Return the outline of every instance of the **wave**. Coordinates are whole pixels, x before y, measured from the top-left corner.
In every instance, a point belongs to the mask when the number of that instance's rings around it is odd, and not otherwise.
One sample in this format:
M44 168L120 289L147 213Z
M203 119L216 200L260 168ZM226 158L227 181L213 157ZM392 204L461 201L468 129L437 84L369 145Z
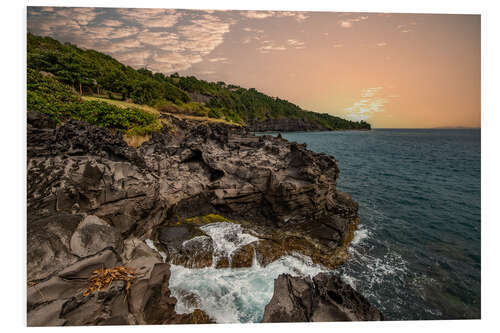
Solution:
M246 268L220 268L216 269L214 265L204 268L186 268L182 266L171 264L171 276L168 284L172 294L177 300L175 309L177 313L189 313L198 308L203 310L218 323L235 323L258 322L262 319L265 307L271 299L274 291L274 280L281 274L287 273L293 276L312 277L321 272L328 272L326 268L312 262L311 258L294 252L292 255L284 256L264 267L260 266L254 254L253 266ZM214 263L222 256L230 257L233 252L242 247L259 239L244 232L240 225L223 222L219 222L202 226L201 229L212 238L214 245ZM145 241L148 246L159 252L150 239Z

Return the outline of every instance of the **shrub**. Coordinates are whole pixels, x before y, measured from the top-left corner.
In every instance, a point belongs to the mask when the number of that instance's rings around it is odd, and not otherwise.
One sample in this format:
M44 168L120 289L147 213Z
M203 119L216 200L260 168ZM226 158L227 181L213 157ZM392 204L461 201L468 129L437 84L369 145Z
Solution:
M134 135L144 135L161 129L162 125L155 115L135 108L122 108L104 102L90 101L81 101L74 91L70 88L50 77L41 75L38 71L28 70L28 78L27 105L29 110L43 113L48 115L58 123L72 118L88 122L97 126L116 129Z

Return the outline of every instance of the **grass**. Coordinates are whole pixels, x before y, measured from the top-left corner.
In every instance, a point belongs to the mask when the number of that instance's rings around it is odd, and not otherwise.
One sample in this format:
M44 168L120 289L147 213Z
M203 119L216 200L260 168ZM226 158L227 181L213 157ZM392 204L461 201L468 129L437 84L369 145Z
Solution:
M179 119L187 120L191 120L204 122L219 123L223 123L229 125L237 126L241 126L243 125L230 121L229 121L222 119L206 117L196 116L181 114L177 114L167 113L170 115Z
M82 99L88 101L94 101L105 102L109 104L123 108L136 108L147 112L155 115L159 115L161 113L170 115L179 119L213 123L222 123L235 126L241 126L243 125L230 121L224 119L212 118L205 116L199 116L180 113L184 111L188 112L187 108L199 103L190 102L185 104L181 106L175 106L178 111L176 112L161 112L155 108L150 106L137 104L128 102L101 97L93 96L81 96ZM198 105L195 106L199 107Z
M137 104L123 101L100 97L92 96L81 96L82 99L86 101L92 101L105 102L112 105L117 106L121 108L136 108L147 112L155 115L159 115L159 111L156 109L150 106Z

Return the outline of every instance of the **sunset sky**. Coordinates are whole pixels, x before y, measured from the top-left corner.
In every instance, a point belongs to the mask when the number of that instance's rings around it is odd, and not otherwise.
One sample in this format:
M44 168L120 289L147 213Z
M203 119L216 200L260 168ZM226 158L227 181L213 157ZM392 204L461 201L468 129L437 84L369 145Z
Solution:
M28 7L28 31L103 52L134 68L144 67L167 74L177 72L182 75L193 75L209 81L223 81L249 88L253 87L269 95L286 99L308 110L336 115L353 120L366 120L376 128L424 128L444 126L458 126L479 127L481 118L481 32L480 15L349 13L325 12L231 11L99 8Z

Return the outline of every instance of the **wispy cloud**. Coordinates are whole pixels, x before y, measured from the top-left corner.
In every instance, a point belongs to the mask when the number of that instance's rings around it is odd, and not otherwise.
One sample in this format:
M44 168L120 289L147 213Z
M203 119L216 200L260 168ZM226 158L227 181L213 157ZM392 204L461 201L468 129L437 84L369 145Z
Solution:
M227 58L223 57L219 57L217 58L213 58L209 59L209 62L224 62L228 60Z
M361 15L353 17L348 17L352 14L343 13L341 14L347 14L345 15L338 15L341 17L346 17L341 19L337 22L339 26L340 25L341 28L351 28L355 23L363 21L369 18L368 17L367 15Z
M115 27L122 26L123 24L123 22L116 20L109 19L102 21L101 24L107 26L111 27Z
M181 12L170 9L158 9L136 8L132 9L128 8L121 8L116 10L122 20L129 21L129 23L135 23L139 24L148 28L166 28L174 26L182 16Z
M274 15L272 11L245 11L241 12L241 14L242 16L253 19L263 19L271 17L275 16Z
M254 19L266 19L272 17L289 17L294 19L298 22L302 22L308 19L309 15L305 12L285 11L241 11L241 15L247 18Z
M182 71L201 61L224 41L224 35L229 32L234 21L229 18L221 11L194 11L163 9L92 8L36 7L28 7L28 30L35 33L56 38L63 41L69 41L83 48L91 48L108 54L133 67L141 67L147 65L149 69L166 73L176 71Z
M362 90L360 95L360 99L351 106L344 109L347 118L357 121L369 119L374 113L383 112L384 110L384 106L389 101L385 98L378 96L383 87L375 87L371 88L366 88Z
M265 54L269 53L272 51L283 51L287 49L285 45L279 45L274 43L273 41L266 40L262 42L262 43L257 49L260 53Z
M301 49L305 48L305 42L294 39L288 39L287 42L288 45L296 49Z
M411 22L408 24L401 24L396 27L396 31L397 30L402 33L408 33L413 31L414 29L412 28L418 24L415 22Z
M377 45L375 46L380 47L384 47L388 45L387 42L380 42L375 44Z

